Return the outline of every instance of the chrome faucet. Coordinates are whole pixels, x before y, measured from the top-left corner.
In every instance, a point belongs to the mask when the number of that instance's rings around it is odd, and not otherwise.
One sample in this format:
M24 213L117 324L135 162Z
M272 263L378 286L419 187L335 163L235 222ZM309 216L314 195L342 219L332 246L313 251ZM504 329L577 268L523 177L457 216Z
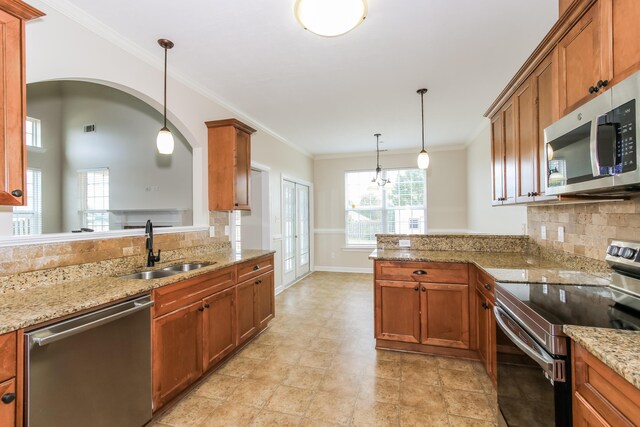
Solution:
M147 263L147 267L151 267L155 265L155 263L160 261L160 255L161 251L159 248L157 255L154 254L153 249L153 226L151 220L147 220L145 228L146 238L146 248L148 251Z

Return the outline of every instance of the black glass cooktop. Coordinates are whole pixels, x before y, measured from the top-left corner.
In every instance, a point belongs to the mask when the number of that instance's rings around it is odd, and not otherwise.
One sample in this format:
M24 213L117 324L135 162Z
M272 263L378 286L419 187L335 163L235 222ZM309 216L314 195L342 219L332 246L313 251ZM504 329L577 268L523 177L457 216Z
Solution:
M550 325L573 325L623 329L640 330L640 312L622 304L625 297L617 290L607 287L568 285L529 284L513 283L499 283L500 288L508 293L510 297L517 299L520 305L524 305L546 320Z

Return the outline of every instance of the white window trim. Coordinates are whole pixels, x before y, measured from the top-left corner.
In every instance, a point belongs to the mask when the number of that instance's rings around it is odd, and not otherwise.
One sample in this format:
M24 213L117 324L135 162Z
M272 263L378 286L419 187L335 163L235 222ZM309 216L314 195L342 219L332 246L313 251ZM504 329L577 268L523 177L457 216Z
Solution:
M36 141L36 145L28 145L26 146L32 149L36 149L35 152L38 149L42 149L41 130L41 120L39 119L34 118L30 117L26 117L26 121L34 123L33 124L34 133L33 131L34 138L32 138Z

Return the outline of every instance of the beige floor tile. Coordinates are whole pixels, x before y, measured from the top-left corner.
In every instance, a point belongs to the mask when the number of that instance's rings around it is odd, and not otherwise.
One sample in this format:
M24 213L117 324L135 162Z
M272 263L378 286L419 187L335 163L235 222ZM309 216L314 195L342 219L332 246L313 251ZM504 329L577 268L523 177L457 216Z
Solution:
M241 357L264 360L268 359L275 349L275 346L257 343L251 343L240 353Z
M300 426L301 427L335 427L340 425L321 420L310 419L308 418L303 418L302 422Z
M450 415L454 415L471 418L493 421L496 415L495 410L490 403L486 394L459 390L444 389L443 394L447 407L447 411Z
M269 360L275 362L280 362L286 364L294 365L298 363L302 355L303 350L295 348L280 346L278 346L275 350L270 356Z
M279 384L287 378L291 365L285 364L280 362L266 361L262 361L260 366L249 373L246 377L256 380L270 382L275 384Z
M352 397L356 398L359 392L361 378L357 375L338 372L328 372L320 384L319 389L320 391L332 393L338 395Z
M405 427L449 427L449 422L447 414L443 412L429 412L419 408L411 407L404 407L400 406L400 426ZM452 426L456 427L458 426L454 425Z
M333 353L324 353L305 350L301 352L301 356L298 362L299 365L304 366L316 368L328 368L331 364L333 357Z
M464 371L475 371L474 366L478 364L478 362L470 361L469 360L450 358L442 357L437 359L439 367L443 369L459 370Z
M249 379L243 379L240 385L229 396L228 401L231 401L235 403L241 403L260 408L266 404L277 388L277 384Z
M297 427L301 422L301 418L297 416L272 411L262 410L258 415L253 422L252 427L272 427L276 426L281 427Z
M399 426L400 421L399 416L400 409L398 405L376 402L368 402L357 400L355 407L351 426L367 426L386 427Z
M402 374L401 363L397 361L379 360L374 363L370 365L364 366L363 372L365 376L373 376L381 378L394 379L401 380Z
M414 384L418 386L424 384L440 386L441 384L441 380L438 369L431 365L419 363L414 363L410 364L404 363L401 366L401 380L407 384Z
M442 387L425 384L413 384L401 383L400 388L400 404L404 406L420 408L431 413L446 413L447 409L446 403L444 399Z
M301 389L287 386L279 386L278 388L272 396L265 408L272 411L301 416L305 413L312 399L314 392L310 390Z
M308 350L313 351L327 353L336 353L339 348L341 344L341 341L336 339L321 338L315 337L310 343Z
M214 410L220 406L222 401L206 398L192 394L187 396L181 401L169 412L158 420L160 423L176 427L184 427L197 426L205 420Z
M232 402L225 402L225 404L221 405L212 412L200 425L202 427L245 427L251 425L251 424L257 416L260 410L254 407L243 404Z
M240 377L246 377L252 372L260 368L264 363L263 361L236 356L219 369L216 373L229 376Z
M202 397L212 398L213 399L226 400L241 383L242 379L238 377L233 377L216 373L210 376L195 390L195 394Z
M440 369L439 372L443 387L451 389L457 389L461 390L483 392L485 391L479 378L479 374L475 371L463 371L447 369Z
M376 377L372 378L368 378L363 381L360 387L358 399L361 400L397 404L400 399L400 380L380 378Z
M325 392L317 392L313 398L305 416L310 419L315 420L333 423L339 425L348 425L354 409L356 399Z
M452 427L497 427L497 421L492 421L480 420L450 415L449 418L449 422Z
M317 389L324 378L326 374L327 370L302 366L299 365L290 367L287 378L283 381L283 385L312 390Z

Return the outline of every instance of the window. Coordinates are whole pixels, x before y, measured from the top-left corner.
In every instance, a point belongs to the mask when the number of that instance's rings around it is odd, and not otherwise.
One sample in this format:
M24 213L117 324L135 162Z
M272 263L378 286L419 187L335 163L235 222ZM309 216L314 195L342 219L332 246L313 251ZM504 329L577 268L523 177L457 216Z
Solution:
M28 117L27 116L26 123L26 145L29 147L35 147L42 148L41 137L41 124L40 120Z
M378 187L372 180L375 172L369 171L345 172L345 196L346 200L345 223L346 246L369 246L377 244L375 234L385 233L398 234L415 234L424 233L426 228L426 173L419 169L384 170L382 175L392 181L383 187Z
M26 206L17 206L13 208L13 235L34 235L42 233L42 203L41 170L38 169L28 168L26 172Z
M231 221L233 236L233 240L235 244L235 252L241 252L242 248L242 235L241 231L242 227L242 211L236 210L231 212Z
M78 177L79 187L81 226L96 231L109 231L109 172L108 168L99 168L101 169L82 170L78 172Z

